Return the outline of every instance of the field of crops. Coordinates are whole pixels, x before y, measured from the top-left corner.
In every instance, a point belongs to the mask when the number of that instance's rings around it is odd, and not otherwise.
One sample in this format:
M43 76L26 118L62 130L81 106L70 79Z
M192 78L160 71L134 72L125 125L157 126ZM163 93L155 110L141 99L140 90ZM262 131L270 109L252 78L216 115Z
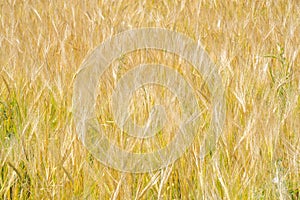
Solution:
M0 199L271 199L300 199L300 1L294 0L238 1L178 0L174 1L168 0L156 1L152 0L88 1L62 1L0 0ZM107 136L119 146L129 148L136 153L143 153L164 147L172 140L178 121L170 122L157 136L147 139L134 139L119 130L114 121L110 106L112 91L121 77L140 63L159 63L169 66L185 77L193 87L200 107L203 111L195 139L192 144L177 161L165 168L145 173L131 173L118 171L98 161L93 154L84 147L75 128L72 104L74 78L86 56L105 40L114 35L130 29L149 27L163 28L181 33L200 43L216 65L225 90L226 114L223 130L214 150L203 158L201 154L201 146L204 137L208 132L211 120L211 95L201 73L194 70L191 64L170 53L155 49L139 50L123 55L112 63L99 80L97 108L98 121ZM130 108L133 120L142 125L149 116L149 110L158 103L166 107L166 114L177 116L182 112L171 91L156 85L140 88L133 97Z

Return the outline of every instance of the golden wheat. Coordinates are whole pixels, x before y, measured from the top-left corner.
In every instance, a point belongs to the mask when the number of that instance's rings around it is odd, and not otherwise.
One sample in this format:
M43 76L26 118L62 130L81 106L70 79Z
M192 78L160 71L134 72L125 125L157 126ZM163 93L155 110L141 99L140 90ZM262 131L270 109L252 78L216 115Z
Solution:
M145 0L133 1L57 1L1 0L0 6L0 199L259 199L300 199L300 60L299 56L300 40L300 4L298 0L238 1L167 1L149 1ZM84 148L75 131L72 114L72 98L73 78L85 56L108 37L126 30L140 27L158 27L178 31L202 43L207 52L218 67L226 90L226 122L214 156L200 159L199 151L203 136L209 123L209 111L201 124L201 129L194 142L181 158L168 168L144 174L121 173L100 163ZM103 77L99 90L105 99L97 107L99 111L99 120L114 139L122 144L127 136L121 135L113 124L109 107L105 106L117 79L129 69L140 62L155 61L174 67L181 73L187 76L193 85L204 84L200 74L194 73L188 63L181 62L176 56L153 50L135 52L115 61ZM143 112L133 114L139 123L143 123L147 116L148 107L160 101L164 102L159 97L171 98L171 94L161 88L156 87L138 91L134 97L132 110L137 108ZM198 92L204 108L209 106L209 93L204 85ZM154 141L140 142L133 150L139 152L147 151L153 147ZM163 146L172 138L172 134L160 134L155 137ZM143 106L137 102L148 96L148 104ZM172 132L172 124L168 124L167 131ZM129 146L135 141L127 140ZM175 101L171 108L177 107Z

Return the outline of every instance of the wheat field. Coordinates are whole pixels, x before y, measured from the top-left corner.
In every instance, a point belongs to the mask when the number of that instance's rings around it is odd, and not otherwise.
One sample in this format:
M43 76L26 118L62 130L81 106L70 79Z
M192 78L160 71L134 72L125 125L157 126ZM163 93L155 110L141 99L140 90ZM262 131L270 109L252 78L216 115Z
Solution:
M0 199L263 199L300 199L300 2L296 0L236 1L181 0L171 1L130 0L110 1L62 1L0 0ZM199 153L202 140L210 121L210 95L199 73L194 73L191 66L174 55L155 50L141 50L127 55L115 61L100 79L102 83L99 87L98 119L105 128L110 137L122 145L126 134L120 136L109 109L109 98L116 81L129 69L142 62L163 63L174 68L187 77L194 86L203 85L197 96L202 107L207 108L201 120L200 127L193 143L177 161L165 168L147 173L125 173L111 168L101 163L83 146L76 133L72 112L72 98L74 77L85 57L95 48L108 38L123 31L142 27L157 27L177 31L201 43L217 67L225 89L226 109L226 118L222 134L218 141L215 151L201 160ZM142 124L148 116L148 107L157 102L164 104L172 98L172 93L157 86L142 89L135 95L131 108L137 121ZM132 151L141 152L149 151L157 142L163 147L172 139L173 123L168 124L164 132L147 142L139 141ZM175 101L166 112L181 113ZM125 141L131 144L132 139L128 137Z

